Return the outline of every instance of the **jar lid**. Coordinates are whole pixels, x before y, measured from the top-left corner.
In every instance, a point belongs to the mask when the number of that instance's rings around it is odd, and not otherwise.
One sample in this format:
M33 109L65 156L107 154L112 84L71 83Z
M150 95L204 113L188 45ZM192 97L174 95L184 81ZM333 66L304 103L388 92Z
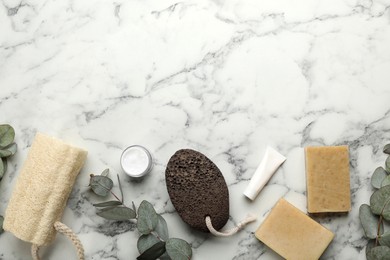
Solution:
M145 147L138 145L133 145L126 148L123 152L121 156L120 163L123 170L129 177L139 178L144 176L150 172L153 166L153 162L152 157L149 151Z

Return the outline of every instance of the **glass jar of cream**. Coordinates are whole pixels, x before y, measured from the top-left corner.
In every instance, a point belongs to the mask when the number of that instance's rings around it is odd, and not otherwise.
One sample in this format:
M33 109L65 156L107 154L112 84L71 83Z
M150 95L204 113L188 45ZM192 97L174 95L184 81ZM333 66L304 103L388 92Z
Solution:
M120 163L123 170L128 176L135 178L139 178L144 176L150 172L153 166L153 162L152 157L149 151L145 147L138 145L133 145L126 148L123 152L121 156Z

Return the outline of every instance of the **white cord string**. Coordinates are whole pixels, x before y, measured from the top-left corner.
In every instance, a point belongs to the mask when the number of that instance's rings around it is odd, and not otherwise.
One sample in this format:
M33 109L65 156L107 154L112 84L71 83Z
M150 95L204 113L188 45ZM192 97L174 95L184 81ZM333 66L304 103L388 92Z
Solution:
M218 231L213 227L210 216L206 216L205 220L207 228L209 229L210 233L216 236L225 237L231 236L232 235L236 233L243 228L247 224L256 220L256 216L252 214L248 214L246 218L242 221L235 227L229 230L228 230L221 232Z
M76 248L77 254L79 260L84 260L84 250L82 245L79 239L75 233L67 226L60 222L58 221L54 223L54 228L60 233L61 233L69 238L72 242ZM32 243L31 252L33 260L40 260L39 253L40 246L37 245Z

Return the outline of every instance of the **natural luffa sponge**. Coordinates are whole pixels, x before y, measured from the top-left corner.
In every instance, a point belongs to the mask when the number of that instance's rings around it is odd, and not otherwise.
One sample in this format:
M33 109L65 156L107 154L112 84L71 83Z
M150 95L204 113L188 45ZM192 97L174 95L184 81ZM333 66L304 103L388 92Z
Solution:
M86 159L87 153L85 150L71 146L58 139L39 133L37 133L30 149L26 160L21 171L5 213L4 229L12 233L17 237L23 240L39 246L47 245L54 240L56 233L54 223L61 220L67 201L75 181Z
M228 220L229 216L229 192L224 178L221 172L215 164L202 153L189 149L183 149L176 152L170 159L165 172L167 189L171 200L176 210L182 219L193 228L200 230L204 232L209 232L205 222L206 216L210 216L214 228L218 230L222 228Z

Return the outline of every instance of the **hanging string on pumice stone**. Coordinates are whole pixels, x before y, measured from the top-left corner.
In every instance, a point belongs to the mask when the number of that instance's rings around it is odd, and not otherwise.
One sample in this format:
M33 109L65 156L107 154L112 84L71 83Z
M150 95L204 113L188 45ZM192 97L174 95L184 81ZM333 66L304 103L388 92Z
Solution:
M254 215L248 215L246 219L241 222L235 227L226 231L217 231L223 228L229 218L229 192L224 178L221 172L218 168L211 160L201 153L190 149L183 149L176 152L169 160L165 173L167 189L172 203L180 217L191 227L204 232L209 232L214 235L224 237L233 235L243 228L247 224L257 219Z
M212 224L211 218L210 216L206 216L205 221L209 231L210 231L210 233L216 236L225 237L227 237L235 234L247 225L247 224L256 220L256 216L252 214L248 214L246 218L242 221L237 224L236 226L228 230L226 230L222 232L220 232L214 228Z

